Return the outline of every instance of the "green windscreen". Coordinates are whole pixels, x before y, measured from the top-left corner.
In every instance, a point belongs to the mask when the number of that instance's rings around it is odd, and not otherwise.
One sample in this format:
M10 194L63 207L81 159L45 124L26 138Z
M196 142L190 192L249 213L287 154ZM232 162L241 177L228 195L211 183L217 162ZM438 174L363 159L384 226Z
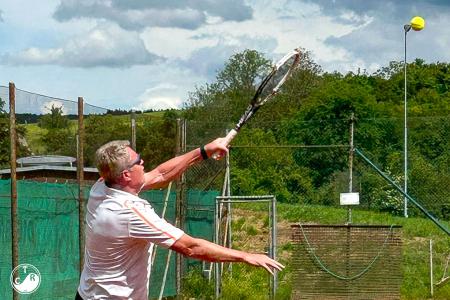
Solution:
M34 265L41 272L41 284L37 291L28 295L22 295L20 299L73 299L79 282L79 244L78 221L78 185L68 183L46 183L22 180L17 182L18 206L19 259L19 264L26 263ZM10 284L10 278L12 262L11 255L10 180L0 180L0 294L2 299L12 299L12 288ZM217 193L188 192L189 196L188 215L186 219L186 232L195 236L211 239L213 230L213 208L214 199ZM152 271L150 286L150 298L157 298L159 295L165 268L169 264L163 296L176 296L175 255L172 255L170 261L167 260L168 250L158 247L156 251L156 256ZM140 196L150 202L157 213L161 216L166 196L166 191L157 190L144 192ZM165 215L166 220L173 224L175 219L175 192L171 192L168 198ZM88 198L90 186L84 188L85 199ZM196 208L206 209L195 213Z

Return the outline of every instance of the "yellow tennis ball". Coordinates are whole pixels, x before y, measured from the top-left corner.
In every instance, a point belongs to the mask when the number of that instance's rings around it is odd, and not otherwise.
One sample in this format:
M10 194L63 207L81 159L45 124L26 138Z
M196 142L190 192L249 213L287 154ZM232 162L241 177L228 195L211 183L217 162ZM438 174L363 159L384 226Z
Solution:
M425 26L425 22L423 18L419 16L416 16L412 18L410 22L412 29L416 31L420 31L420 30L424 29Z

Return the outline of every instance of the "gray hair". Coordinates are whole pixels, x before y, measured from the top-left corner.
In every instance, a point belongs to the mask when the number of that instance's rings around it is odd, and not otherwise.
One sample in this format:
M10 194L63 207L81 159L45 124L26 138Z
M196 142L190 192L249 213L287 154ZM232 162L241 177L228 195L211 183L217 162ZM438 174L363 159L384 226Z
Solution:
M117 141L112 141L100 147L96 152L95 156L96 166L101 176L107 181L113 182L120 176L122 171L126 169L130 159L130 155L127 149L130 145L129 141L123 140L115 140Z

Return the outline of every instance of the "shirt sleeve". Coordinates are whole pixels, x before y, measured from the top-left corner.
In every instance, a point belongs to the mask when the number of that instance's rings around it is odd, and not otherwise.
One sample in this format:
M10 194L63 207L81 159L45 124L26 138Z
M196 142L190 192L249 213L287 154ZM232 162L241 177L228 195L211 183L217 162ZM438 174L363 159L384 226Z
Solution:
M141 202L129 202L125 205L132 211L129 221L128 231L130 237L147 240L160 246L167 248L171 247L184 233L182 230L172 225L162 218L157 215L151 205L147 203L145 204Z

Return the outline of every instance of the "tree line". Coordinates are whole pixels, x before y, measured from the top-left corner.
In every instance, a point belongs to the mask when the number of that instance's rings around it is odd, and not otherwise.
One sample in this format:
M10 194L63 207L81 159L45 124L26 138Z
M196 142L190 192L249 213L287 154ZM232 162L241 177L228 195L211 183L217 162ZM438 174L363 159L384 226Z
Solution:
M235 147L231 156L233 192L237 194L275 194L280 202L320 204L336 204L340 192L348 191L348 148L339 148L334 146L349 144L349 128L352 121L355 127L355 145L366 152L372 160L403 185L403 148L404 76L402 62L393 62L372 74L364 72L342 74L337 72L325 72L313 60L309 51L303 51L301 63L279 95L259 111L248 127L243 129L234 142ZM421 59L408 64L408 103L410 164L409 177L411 195L429 202L429 207L438 216L450 217L449 189L446 182L450 179L450 135L448 130L450 125L450 76L448 63L426 63ZM196 134L208 133L217 124L232 126L238 120L254 93L258 82L270 66L269 61L259 52L248 50L232 56L213 82L197 88L186 101L183 112L184 117L198 124ZM386 185L383 180L358 162L355 174L355 188L363 193L363 200L366 206L401 214L403 206L403 198ZM266 148L267 145L292 145L288 150L276 147ZM310 148L294 148L300 145L310 145ZM433 204L437 197L440 207ZM321 145L329 147L320 148L312 147Z
M355 127L355 145L367 153L379 166L401 182L402 178L404 86L403 62L393 62L371 74L364 72L342 74L337 72L326 72L313 60L310 52L303 50L300 64L277 97L266 104L243 130L233 143L231 159L232 171L232 193L237 194L275 194L280 202L320 204L332 205L337 203L333 196L347 185L348 159L348 148L336 146L349 144L349 126L352 121ZM176 118L184 118L192 124L187 132L201 142L221 134L225 128L231 129L247 106L259 82L271 67L271 63L263 54L253 50L246 50L230 57L213 82L195 88L189 95L180 111L168 111L159 119L142 114L137 125L137 147L149 168L175 155ZM445 182L450 176L450 135L450 75L448 63L430 63L417 59L408 64L408 116L410 120L410 154L411 158L410 185L421 187L411 191L419 198L432 194L447 200L450 192ZM115 115L123 113L119 110L103 115L87 116L85 120L86 143L85 148L85 160L88 165L93 165L93 154L98 147L111 139L130 139L130 126L128 121L119 121ZM76 151L75 132L63 119L68 119L55 107L50 113L41 117L37 124L48 131L41 137L49 153L73 155ZM359 186L365 193L365 200L370 207L400 213L402 205L401 197L395 197L377 176L356 174L355 188ZM4 164L8 162L9 140L6 126L2 126L0 162ZM328 145L329 147L294 148L300 145ZM436 214L449 217L444 204ZM4 122L6 115L3 111L0 121ZM25 154L27 149L21 149L20 153ZM276 147L289 145L293 148ZM0 102L2 109L5 102ZM19 130L24 133L25 127Z

